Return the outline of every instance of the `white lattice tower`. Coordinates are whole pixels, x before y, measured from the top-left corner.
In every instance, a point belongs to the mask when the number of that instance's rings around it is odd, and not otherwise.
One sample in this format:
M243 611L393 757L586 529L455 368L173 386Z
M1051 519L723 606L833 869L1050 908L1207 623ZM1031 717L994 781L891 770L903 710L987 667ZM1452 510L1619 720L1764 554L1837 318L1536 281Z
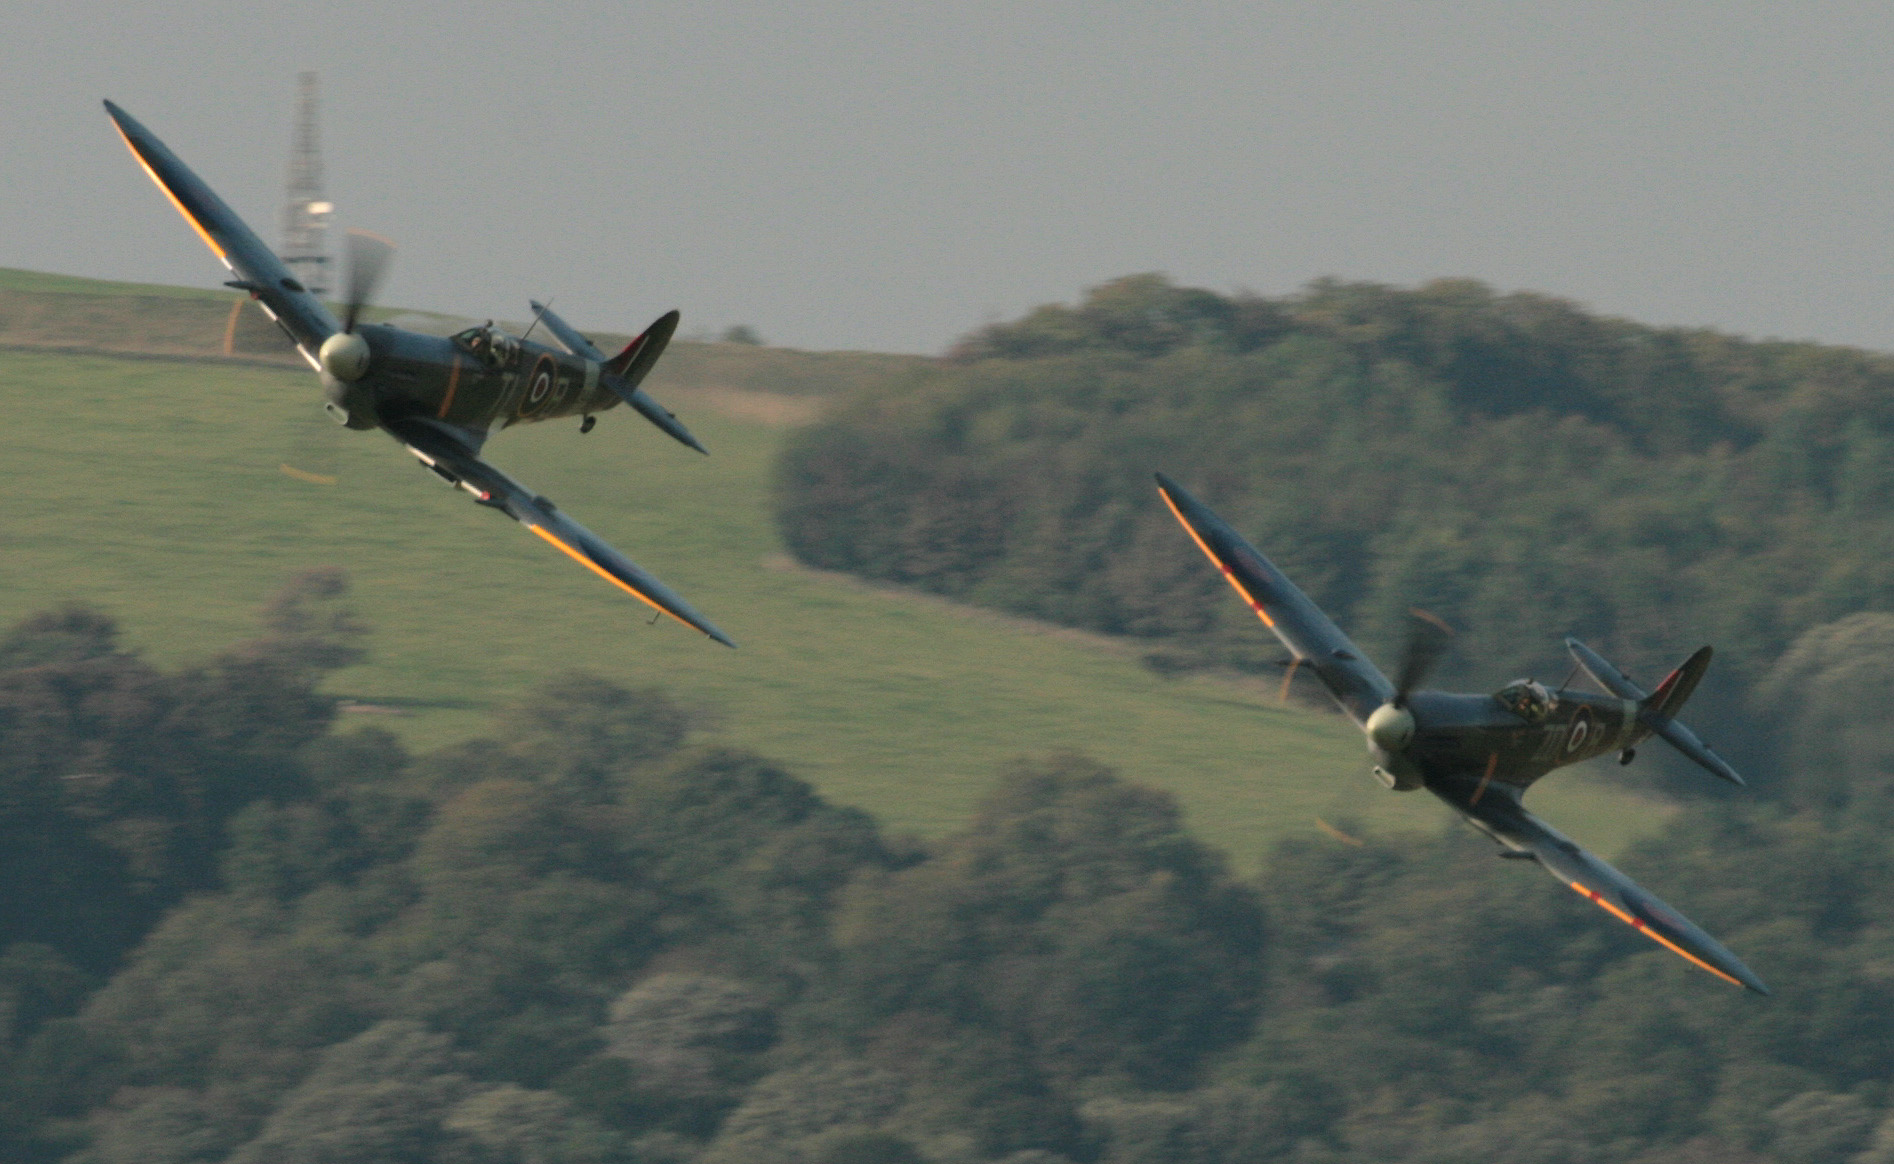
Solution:
M298 104L287 184L287 203L284 212L281 257L288 268L303 285L316 294L326 294L332 287L326 237L333 206L324 198L317 117L317 74L312 70L299 73Z

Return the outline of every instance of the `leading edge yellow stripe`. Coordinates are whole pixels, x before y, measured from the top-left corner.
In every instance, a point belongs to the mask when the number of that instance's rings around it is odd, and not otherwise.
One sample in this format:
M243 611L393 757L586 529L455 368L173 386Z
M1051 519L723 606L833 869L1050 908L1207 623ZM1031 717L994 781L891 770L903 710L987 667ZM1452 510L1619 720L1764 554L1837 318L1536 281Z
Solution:
M1651 940L1689 962L1734 985L1745 986L1741 981L1685 950L1656 932L1641 920L1611 904L1600 893L1576 881L1568 883L1572 889Z
M190 225L217 256L228 265L227 252L190 212L165 183L137 149L116 122L114 126L140 166Z
M1173 514L1199 548L1211 561L1250 607L1267 626L1273 629L1276 624L1263 606L1246 589L1230 567L1225 564L1208 545L1182 513L1168 491L1160 487L1160 494Z
M680 616L634 588L601 567L584 554L538 525L527 525L528 529L573 559L619 588L662 613L671 617L694 630L699 630Z

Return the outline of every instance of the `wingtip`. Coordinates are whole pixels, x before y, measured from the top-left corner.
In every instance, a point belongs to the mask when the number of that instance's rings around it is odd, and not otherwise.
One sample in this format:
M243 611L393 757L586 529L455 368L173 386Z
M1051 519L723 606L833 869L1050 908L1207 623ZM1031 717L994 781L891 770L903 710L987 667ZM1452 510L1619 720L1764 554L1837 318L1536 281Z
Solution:
M1221 524L1221 519L1201 501L1171 478L1162 473L1154 473L1160 495L1171 509L1175 517L1190 530L1213 529Z
M659 427L680 443L708 457L708 450L682 422L678 421L674 414L669 414L667 409L668 423L660 423Z
M1773 997L1773 992L1756 974L1739 959L1725 951L1728 960L1721 968L1739 982L1745 989L1764 997Z
M1161 472L1155 472L1153 476L1157 484L1160 495L1172 509L1175 515L1183 520L1186 509L1200 508L1201 504L1189 493L1177 484L1175 480Z
M709 620L692 610L689 624L715 642L732 649L737 649L737 644L717 626Z

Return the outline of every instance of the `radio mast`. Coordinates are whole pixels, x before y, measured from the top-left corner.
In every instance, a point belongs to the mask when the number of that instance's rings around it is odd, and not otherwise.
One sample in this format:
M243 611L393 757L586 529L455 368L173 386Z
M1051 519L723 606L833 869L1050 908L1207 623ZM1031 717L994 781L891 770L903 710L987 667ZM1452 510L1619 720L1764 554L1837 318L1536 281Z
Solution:
M317 74L312 69L299 73L298 106L287 185L287 204L284 212L281 257L292 274L311 292L321 296L331 289L326 233L333 207L322 194L322 175L317 118Z

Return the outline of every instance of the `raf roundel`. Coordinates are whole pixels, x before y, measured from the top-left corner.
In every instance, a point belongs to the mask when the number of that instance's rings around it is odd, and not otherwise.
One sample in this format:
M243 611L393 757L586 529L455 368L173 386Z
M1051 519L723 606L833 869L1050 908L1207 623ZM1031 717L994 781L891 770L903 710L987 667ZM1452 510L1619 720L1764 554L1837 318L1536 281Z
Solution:
M535 363L520 410L521 417L533 415L544 408L552 392L555 373L555 363L550 357L542 356Z
M1585 745L1592 735L1595 727L1593 716L1590 707L1579 706L1571 724L1565 746L1565 752L1570 753L1575 752Z
M1304 667L1364 733L1374 774L1392 792L1427 789L1499 846L1499 856L1530 860L1612 916L1684 960L1732 984L1766 995L1769 989L1738 957L1701 929L1526 810L1521 798L1547 772L1595 756L1610 742L1627 762L1642 739L1655 734L1721 779L1740 786L1743 779L1675 717L1710 665L1711 648L1702 647L1648 694L1580 641L1567 637L1567 650L1602 693L1578 690L1563 682L1555 696L1531 680L1516 681L1491 694L1426 689L1426 678L1447 649L1451 628L1425 611L1411 610L1406 644L1392 675L1381 672L1325 613L1230 525L1169 478L1158 474L1159 493L1184 530L1289 653L1290 678Z
M547 308L533 301L534 323L550 332L558 347L506 335L490 322L444 337L365 318L394 249L387 240L362 232L349 232L346 271L337 312L317 297L199 176L142 124L108 100L104 109L134 159L233 277L225 285L247 294L294 343L321 380L324 412L353 431L385 430L438 478L513 519L581 565L637 599L729 647L735 643L674 591L480 455L489 435L512 419L537 422L578 415L575 404L587 405L581 432L592 428L592 415L614 396L680 443L703 454L704 447L679 420L639 386L678 329L680 315L675 309L658 317L614 358Z

